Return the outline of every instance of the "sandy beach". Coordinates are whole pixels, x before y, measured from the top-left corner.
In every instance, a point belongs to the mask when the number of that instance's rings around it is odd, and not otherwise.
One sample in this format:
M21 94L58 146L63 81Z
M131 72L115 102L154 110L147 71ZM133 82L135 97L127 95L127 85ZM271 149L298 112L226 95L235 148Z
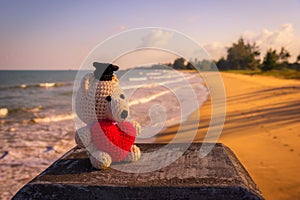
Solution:
M266 199L297 199L300 195L300 181L299 177L300 159L300 125L299 121L300 113L300 81L279 79L274 77L254 76L226 73L222 73L222 76L227 96L226 121L220 138L218 142L222 142L232 149L255 181ZM201 118L197 135L194 141L202 141L210 120L211 105L209 100L200 108ZM156 142L169 142L173 137L178 127L173 125L158 136ZM188 134L189 130L187 127L192 123L197 123L196 115L190 117L188 122L183 123L182 129Z

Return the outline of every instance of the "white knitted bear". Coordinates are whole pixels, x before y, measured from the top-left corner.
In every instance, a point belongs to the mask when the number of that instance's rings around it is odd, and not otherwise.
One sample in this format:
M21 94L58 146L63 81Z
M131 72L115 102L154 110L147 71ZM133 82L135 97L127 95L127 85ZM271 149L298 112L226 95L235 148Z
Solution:
M118 66L110 64L100 63L95 62L93 64L96 69L93 73L86 74L83 78L75 100L75 108L77 116L87 125L77 130L75 137L75 141L80 148L86 148L92 165L98 169L104 169L109 167L112 162L129 161L136 161L140 158L141 154L140 150L137 146L133 144L136 136L140 134L141 128L138 122L134 121L130 122L126 120L129 115L129 110L128 103L125 99L123 91L119 86L117 77L112 72L118 70Z

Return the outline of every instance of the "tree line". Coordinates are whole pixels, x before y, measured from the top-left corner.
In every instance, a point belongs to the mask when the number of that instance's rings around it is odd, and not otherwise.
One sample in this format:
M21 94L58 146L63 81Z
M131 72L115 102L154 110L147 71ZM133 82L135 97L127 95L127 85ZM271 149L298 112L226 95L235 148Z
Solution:
M291 56L289 51L282 46L279 52L275 49L269 48L263 58L263 60L260 60L261 53L258 46L255 43L251 44L248 42L246 43L242 37L237 42L232 44L232 46L227 49L227 54L226 58L224 57L220 58L216 63L220 71L221 70L259 70L263 71L280 70L287 68L296 70L300 70L300 53L295 62L291 63L288 61Z
M291 55L289 51L285 48L283 46L279 52L275 49L269 48L261 61L260 57L261 53L259 47L255 43L251 44L247 42L241 37L237 42L233 43L230 47L227 48L227 53L226 57L222 57L217 61L212 62L207 60L202 60L200 61L196 59L187 61L183 58L179 58L175 59L173 63L165 64L175 69L194 69L194 66L202 70L213 70L216 63L218 70L222 71L229 70L242 70L261 71L263 72L275 70L281 70L288 69L293 70L300 71L300 53L295 62L289 62Z

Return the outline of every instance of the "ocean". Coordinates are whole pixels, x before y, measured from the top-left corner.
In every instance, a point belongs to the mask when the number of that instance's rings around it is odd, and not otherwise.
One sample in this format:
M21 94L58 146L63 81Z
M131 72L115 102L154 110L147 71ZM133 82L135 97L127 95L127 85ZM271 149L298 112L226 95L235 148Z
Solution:
M75 127L81 126L74 123L74 114L72 110L72 99L74 83L78 83L81 74L87 72L67 71L0 71L0 169L0 182L1 186L0 193L5 197L9 198L24 184L39 173L75 145L74 139ZM209 93L199 73L182 72L164 69L136 69L134 70L120 70L117 74L120 80L120 84L129 100L131 118L140 122L143 130L141 140L150 138L165 128L183 121L206 100Z

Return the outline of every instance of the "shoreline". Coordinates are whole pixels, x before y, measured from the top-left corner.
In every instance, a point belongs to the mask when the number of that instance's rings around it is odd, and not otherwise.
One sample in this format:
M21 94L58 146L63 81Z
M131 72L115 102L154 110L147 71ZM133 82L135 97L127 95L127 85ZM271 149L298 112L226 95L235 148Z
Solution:
M292 199L300 196L300 181L298 173L300 166L300 133L296 130L300 130L300 101L300 81L296 80L279 79L274 77L254 76L221 72L226 92L227 99L226 118L222 133L218 141L223 143L233 151L248 171L262 192L266 199ZM201 142L207 131L210 120L211 107L209 97L206 102L190 116L186 122L183 122L181 129L184 134L180 134L179 138L184 140L186 135L192 134L189 127L194 126L198 126L198 132L194 140L196 142ZM168 128L157 135L155 142L159 143L164 142L169 142L175 135L180 125L175 125ZM200 111L200 122L198 125L199 119L196 111Z

